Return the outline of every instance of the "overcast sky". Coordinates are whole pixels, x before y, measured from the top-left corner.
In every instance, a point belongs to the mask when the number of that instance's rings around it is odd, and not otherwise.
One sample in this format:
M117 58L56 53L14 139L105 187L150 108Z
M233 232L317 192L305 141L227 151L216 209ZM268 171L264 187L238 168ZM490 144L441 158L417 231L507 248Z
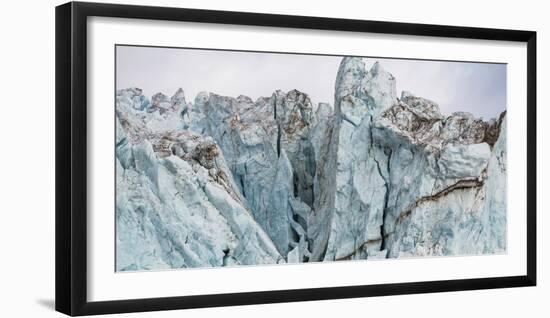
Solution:
M192 101L199 92L206 91L228 96L246 95L254 100L262 96L270 96L277 88L286 91L297 89L308 94L313 102L327 102L333 104L335 78L341 57L326 56L241 52L184 49L117 46L116 88L140 87L148 97L160 91L170 96L179 88L183 88L187 100ZM398 97L403 89L409 91L415 95L430 99L438 103L443 114L448 115L456 111L467 111L486 120L498 116L506 107L506 64L469 63L373 58L363 58L368 68L376 61L396 77Z

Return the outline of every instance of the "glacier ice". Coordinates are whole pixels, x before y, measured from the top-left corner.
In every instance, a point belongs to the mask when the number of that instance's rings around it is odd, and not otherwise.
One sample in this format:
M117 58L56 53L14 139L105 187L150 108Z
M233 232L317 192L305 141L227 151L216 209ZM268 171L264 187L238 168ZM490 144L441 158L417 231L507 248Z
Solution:
M187 101L183 89L179 89L170 97L159 92L148 99L138 87L118 90L116 96L116 270L123 271L327 261L358 259L503 253L506 249L506 114L487 122L463 111L443 116L437 103L405 91L397 96L396 79L377 62L368 71L362 58L344 57L341 62L336 78L334 104L314 104L308 95L297 90L286 92L277 90L270 96L253 100L246 96L230 97L208 92L200 92L192 102Z

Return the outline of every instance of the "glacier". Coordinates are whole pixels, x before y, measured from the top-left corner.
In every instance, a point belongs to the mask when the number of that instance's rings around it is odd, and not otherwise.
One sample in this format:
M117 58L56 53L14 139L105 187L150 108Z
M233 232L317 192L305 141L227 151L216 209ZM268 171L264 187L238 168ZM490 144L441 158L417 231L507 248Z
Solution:
M405 91L398 96L395 77L376 62L368 71L362 58L344 57L337 72L333 105L313 102L306 93L295 90L284 92L278 89L270 96L253 100L247 96L229 97L201 91L191 103L181 87L170 97L160 92L148 98L140 88L127 88L116 91L115 124L116 203L116 271L127 271L372 259L393 259L407 257L496 254L506 252L506 111L496 119L485 121L463 111L443 116L437 103Z

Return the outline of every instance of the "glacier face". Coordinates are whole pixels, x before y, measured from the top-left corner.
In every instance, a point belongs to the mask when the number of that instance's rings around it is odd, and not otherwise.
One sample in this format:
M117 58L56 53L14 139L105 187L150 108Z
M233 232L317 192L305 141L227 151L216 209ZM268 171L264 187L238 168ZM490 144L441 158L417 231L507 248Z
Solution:
M206 92L199 93L193 102L187 101L181 88L171 98L159 92L148 99L138 87L116 91L116 271L266 264L421 256L490 254L506 251L506 113L488 123L467 113L441 114L436 103L408 92L397 96L396 79L376 62L368 71L361 58L344 57L337 74L334 106L324 103L314 104L306 93L295 90L287 92L278 91L254 101L245 96L228 97Z

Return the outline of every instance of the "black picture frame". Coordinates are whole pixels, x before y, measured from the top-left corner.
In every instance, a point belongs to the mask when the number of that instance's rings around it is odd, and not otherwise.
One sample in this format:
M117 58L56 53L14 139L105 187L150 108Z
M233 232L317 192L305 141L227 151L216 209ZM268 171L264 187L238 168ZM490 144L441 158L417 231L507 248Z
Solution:
M536 286L536 32L511 30L341 19L312 17L159 7L71 2L56 7L56 158L56 287L55 304L56 310L69 315L84 315L210 307L270 303L392 295L426 293L527 286ZM87 302L87 151L87 18L92 16L157 20L182 21L255 26L329 30L405 35L525 42L527 46L527 256L527 274L523 276L450 280L341 287L252 292L225 294Z

